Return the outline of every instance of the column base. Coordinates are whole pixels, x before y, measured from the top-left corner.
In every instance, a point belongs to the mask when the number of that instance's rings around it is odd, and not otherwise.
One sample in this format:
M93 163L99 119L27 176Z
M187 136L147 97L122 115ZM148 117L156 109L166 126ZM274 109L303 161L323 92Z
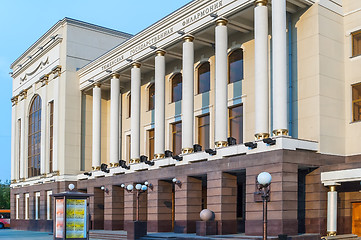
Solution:
M336 236L336 231L329 231L328 233L327 231L327 236Z
M154 154L154 158L157 159L161 159L165 157L166 156L162 153L158 153L160 154Z
M140 163L140 159L138 158L133 158L135 159L131 159L129 162L130 164L139 163Z
M276 136L287 136L288 134L288 130L286 129L275 129L274 131L273 129L273 134Z
M119 167L119 163L110 163L110 167Z
M100 170L100 166L94 167L93 165L92 170L95 171Z
M269 133L259 133L255 134L256 141L257 140L261 140L267 138L269 138L270 134L269 136Z
M193 153L193 148L183 148L182 151L183 154L188 154Z
M217 148L226 147L228 146L228 142L226 141L216 141L215 144L216 149Z

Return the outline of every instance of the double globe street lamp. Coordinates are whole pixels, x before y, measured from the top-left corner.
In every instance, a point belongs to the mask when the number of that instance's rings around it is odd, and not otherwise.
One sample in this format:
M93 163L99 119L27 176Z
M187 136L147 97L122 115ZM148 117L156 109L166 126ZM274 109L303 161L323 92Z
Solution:
M134 186L131 184L127 185L126 188L124 184L121 185L121 187L126 189L127 192L132 193L132 192L136 192L136 206L137 210L136 221L139 221L139 202L140 194L147 191L150 184L147 181L143 183L145 184L141 184L139 183L135 185L135 189Z
M261 194L262 199L263 203L263 240L266 240L267 238L267 203L269 200L270 192L269 185L271 184L272 176L267 172L261 172L257 177L257 187L258 191L257 194Z

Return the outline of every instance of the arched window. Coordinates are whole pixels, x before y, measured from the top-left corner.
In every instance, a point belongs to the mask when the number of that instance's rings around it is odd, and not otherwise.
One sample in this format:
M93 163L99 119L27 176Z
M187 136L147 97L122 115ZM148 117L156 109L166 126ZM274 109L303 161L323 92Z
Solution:
M197 77L198 83L198 89L197 93L199 94L201 93L208 92L210 89L210 66L209 62L204 62L206 63L202 63L198 68L198 79Z
M182 74L180 73L176 73L172 78L172 102L176 102L181 100L182 98Z
M29 124L28 147L28 177L31 177L40 175L40 163L41 141L41 106L42 102L40 96L36 95L33 100L31 104L29 115Z
M236 49L230 53L228 57L229 71L229 83L233 83L237 81L239 81L243 79L243 50L241 49Z
M155 84L151 84L148 89L149 93L148 91L148 110L154 110L155 98Z

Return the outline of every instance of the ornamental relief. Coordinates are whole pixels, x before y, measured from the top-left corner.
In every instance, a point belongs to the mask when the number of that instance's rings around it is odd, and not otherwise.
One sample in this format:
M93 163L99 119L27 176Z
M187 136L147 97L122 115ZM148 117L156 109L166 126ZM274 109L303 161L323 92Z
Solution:
M39 64L32 72L26 73L25 73L24 77L20 77L20 81L22 82L28 79L27 78L27 77L32 75L36 73L39 69L41 70L45 65L49 64L49 58L48 56L44 62L42 60Z

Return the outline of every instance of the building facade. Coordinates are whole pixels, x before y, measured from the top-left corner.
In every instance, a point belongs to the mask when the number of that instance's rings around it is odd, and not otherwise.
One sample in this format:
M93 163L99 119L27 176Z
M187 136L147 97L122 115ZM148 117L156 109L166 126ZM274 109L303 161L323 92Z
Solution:
M351 233L360 234L359 220L361 213L361 154L357 140L361 134L360 120L361 70L361 3L353 0L272 0L195 0L155 23L135 36L70 19L61 20L13 63L12 160L11 206L12 210L12 225L17 229L51 230L53 204L49 195L67 190L68 183L74 183L77 190L93 194L89 206L92 217L92 228L109 230L126 229L128 223L137 219L136 196L126 191L123 186L148 181L152 186L140 199L139 218L148 222L148 232L195 232L200 211L206 208L214 211L218 235L243 232L247 235L262 235L262 204L256 194L256 176L265 170L273 175L268 215L269 235L313 233L317 235Z

